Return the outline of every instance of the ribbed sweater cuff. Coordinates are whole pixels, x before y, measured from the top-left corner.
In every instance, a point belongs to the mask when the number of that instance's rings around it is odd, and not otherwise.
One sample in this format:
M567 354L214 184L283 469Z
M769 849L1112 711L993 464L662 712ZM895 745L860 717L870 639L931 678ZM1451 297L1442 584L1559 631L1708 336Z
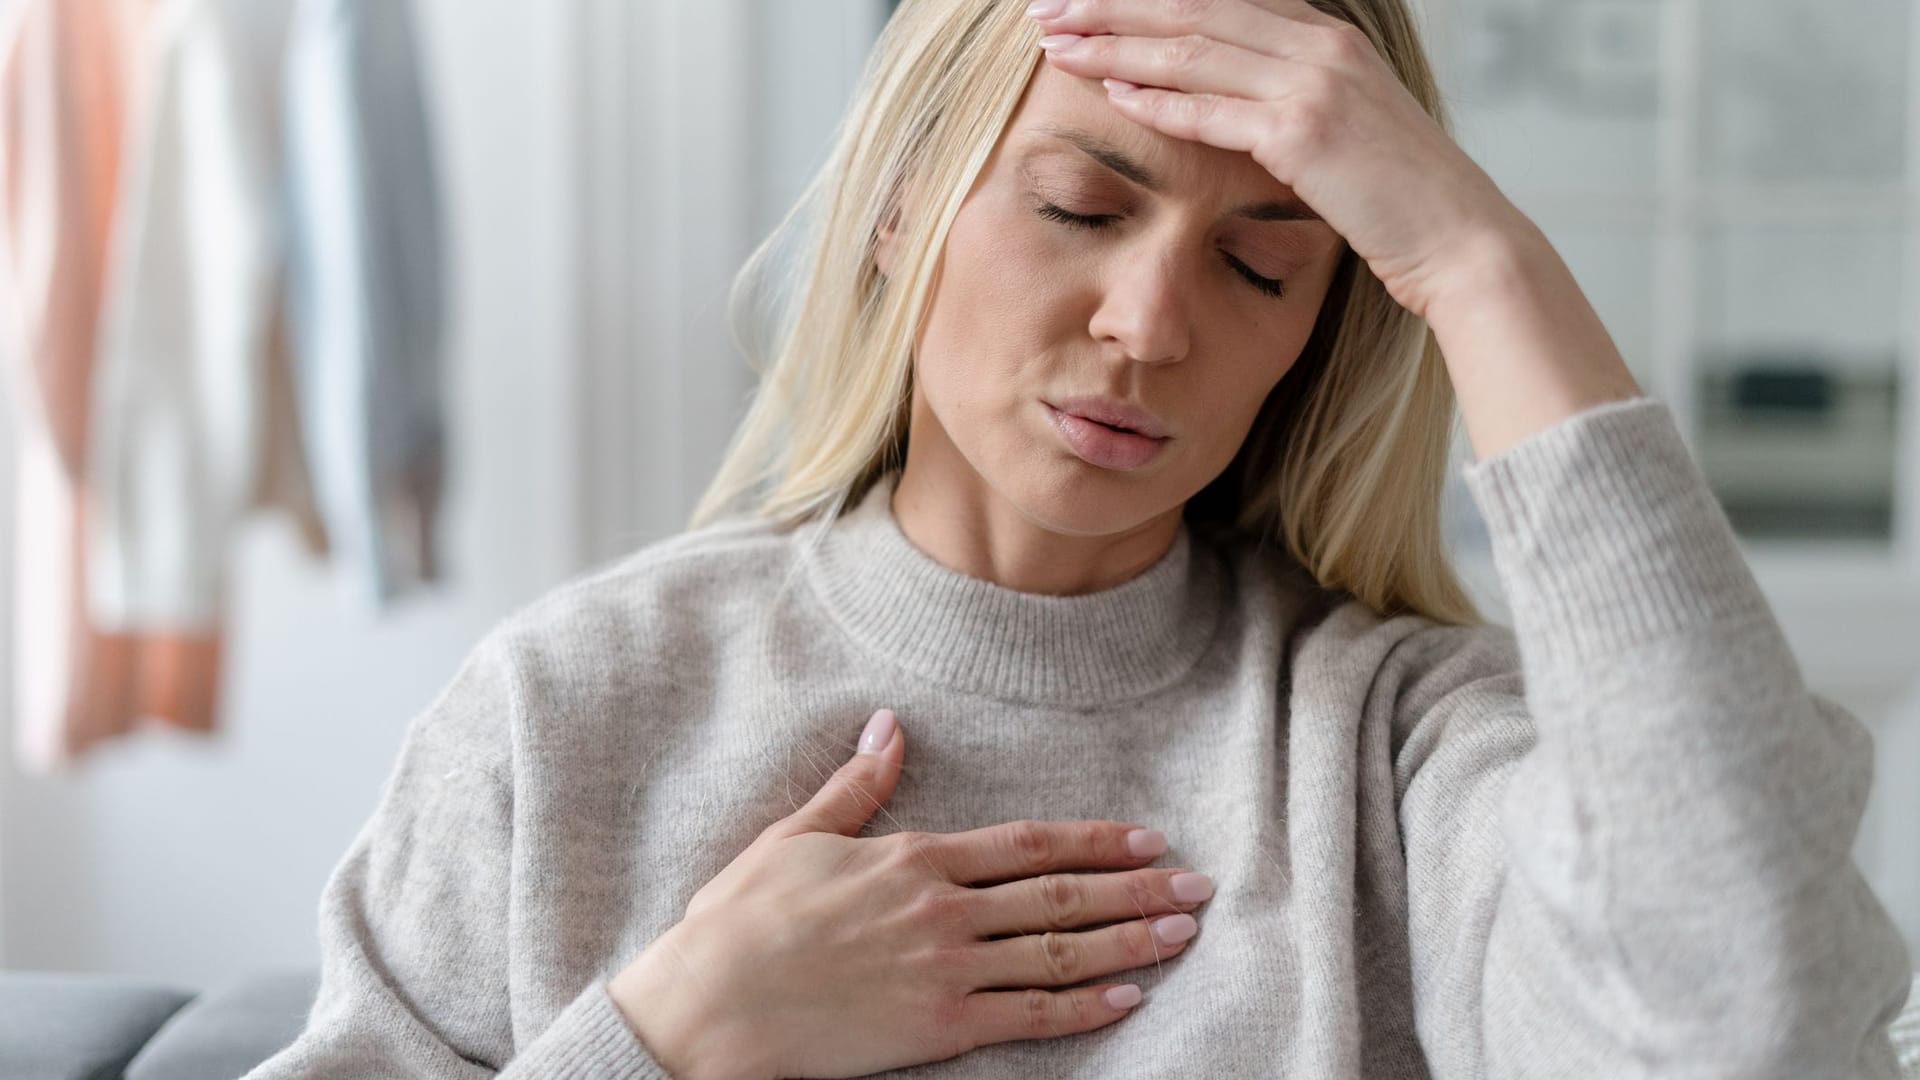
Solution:
M562 1012L547 1029L512 1060L499 1076L504 1080L674 1080L648 1052L617 1007L603 981L596 979Z
M1494 560L1514 615L1514 632L1523 645L1546 650L1547 659L1572 662L1675 634L1705 623L1771 613L1728 520L1683 439L1665 402L1644 397L1595 406L1529 437L1486 460L1465 465L1461 473L1488 526Z

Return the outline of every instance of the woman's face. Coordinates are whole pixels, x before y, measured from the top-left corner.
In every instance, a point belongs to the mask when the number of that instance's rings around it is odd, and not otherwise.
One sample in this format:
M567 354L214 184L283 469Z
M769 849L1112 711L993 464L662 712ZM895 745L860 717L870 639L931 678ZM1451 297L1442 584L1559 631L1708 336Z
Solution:
M1344 244L1321 220L1260 220L1234 211L1261 203L1299 204L1290 191L1249 156L1159 134L1115 112L1099 82L1065 74L1042 62L1002 141L953 222L917 347L909 467L940 473L944 485L972 481L1013 503L1024 517L1055 532L1091 536L1125 532L1176 509L1223 471L1237 453L1265 398L1296 360L1315 323ZM1132 469L1088 462L1059 429L1050 404L1086 395L1119 398L1155 415L1169 435L1148 462Z

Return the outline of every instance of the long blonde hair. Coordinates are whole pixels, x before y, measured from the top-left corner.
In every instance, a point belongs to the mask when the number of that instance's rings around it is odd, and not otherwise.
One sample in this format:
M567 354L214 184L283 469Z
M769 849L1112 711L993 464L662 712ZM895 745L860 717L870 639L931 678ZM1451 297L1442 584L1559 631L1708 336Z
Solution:
M736 341L761 379L758 390L688 527L740 512L787 527L832 520L905 459L912 395L911 355L950 225L1002 136L1039 63L1038 27L1013 0L906 0L886 25L834 139L832 152L791 211L745 263L729 296ZM1183 508L1188 521L1218 523L1280 545L1326 589L1346 592L1383 615L1410 611L1448 624L1484 621L1449 563L1442 535L1441 512L1455 418L1454 393L1437 343L1425 322L1398 305L1362 260L1347 249L1301 357L1269 395L1234 461ZM1406 0L1313 0L1316 7L1362 29L1429 115L1452 130ZM898 227L895 276L883 277L874 260L877 239L888 224ZM925 194L932 206L902 207L908 191Z

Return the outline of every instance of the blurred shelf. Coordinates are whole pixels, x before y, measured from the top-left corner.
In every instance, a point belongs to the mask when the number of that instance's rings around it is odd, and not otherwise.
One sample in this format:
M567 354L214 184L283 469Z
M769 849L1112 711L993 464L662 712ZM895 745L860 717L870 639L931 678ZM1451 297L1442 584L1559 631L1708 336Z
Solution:
M1801 370L1753 368L1701 373L1694 453L1730 520L1743 537L1756 541L1850 539L1888 544L1893 540L1897 457L1900 447L1896 422L1897 382L1893 374L1838 376L1822 365Z

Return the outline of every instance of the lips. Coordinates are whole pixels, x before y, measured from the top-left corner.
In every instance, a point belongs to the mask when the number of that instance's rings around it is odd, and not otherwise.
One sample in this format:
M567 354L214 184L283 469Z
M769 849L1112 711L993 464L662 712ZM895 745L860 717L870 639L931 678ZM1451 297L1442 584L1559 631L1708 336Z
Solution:
M1114 471L1127 472L1142 468L1162 456L1172 440L1165 438L1151 438L1135 433L1121 431L1109 426L1047 405L1048 414L1054 426L1073 453L1090 464Z
M1119 399L1101 396L1080 396L1049 403L1060 411L1120 432L1155 439L1166 439L1169 435L1166 425L1150 412Z

